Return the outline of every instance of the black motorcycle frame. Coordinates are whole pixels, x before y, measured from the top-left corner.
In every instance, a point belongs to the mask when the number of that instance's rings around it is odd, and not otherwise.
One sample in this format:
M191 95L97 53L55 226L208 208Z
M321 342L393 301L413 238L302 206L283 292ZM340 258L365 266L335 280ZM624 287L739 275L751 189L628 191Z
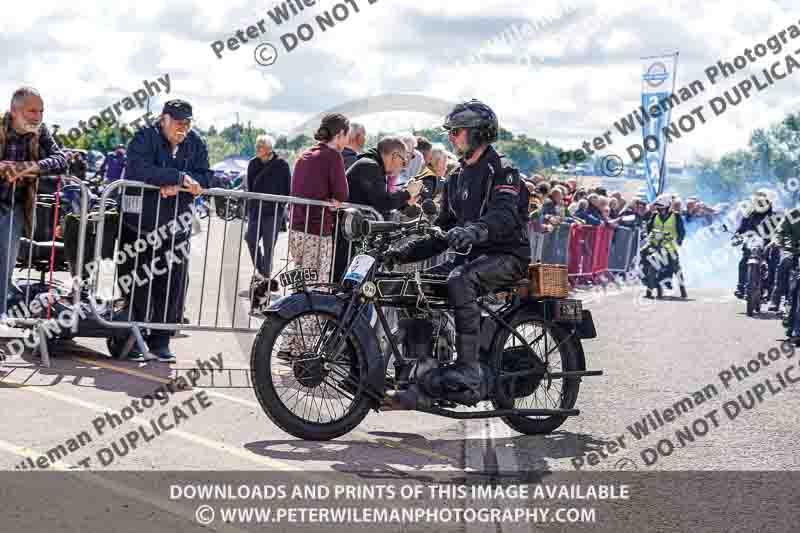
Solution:
M303 284L296 286L293 294L281 300L265 311L289 318L308 311L324 311L338 317L334 331L328 331L328 321L314 349L318 354L323 347L325 353L339 354L352 332L365 344L369 370L366 380L364 392L373 402L374 409L379 410L385 397L386 385L386 362L375 331L369 324L366 315L369 305L373 306L389 347L396 361L411 362L404 358L391 330L384 307L420 309L419 305L424 301L425 309L431 311L453 310L447 299L446 276L427 275L423 273L397 273L378 269L385 264L384 254L397 239L417 235L431 235L442 238L441 230L420 220L408 223L381 222L363 241L362 254L372 256L375 261L364 280L348 288L347 282ZM581 309L580 319L560 317L559 311L565 303L574 305L578 301L553 298L523 298L517 294L495 311L482 299L478 299L478 305L491 322L481 326L481 345L491 347L500 330L506 330L520 341L532 357L537 357L530 344L509 324L517 313L529 312L541 318L543 326L556 325L570 328L570 333L545 355L552 353L574 337L579 353L578 370L546 373L536 370L523 371L497 377L498 386L502 380L532 376L541 376L548 379L579 379L583 377L603 375L601 370L586 370L586 360L580 340L595 338L596 332L590 311ZM415 410L457 419L470 419L511 416L575 416L579 414L578 409L498 409L476 412L459 412L435 406ZM402 288L382 294L381 284L402 282ZM348 383L354 387L361 387L363 383ZM444 400L445 407L456 407ZM441 285L439 293L432 285ZM328 288L328 293L317 290Z

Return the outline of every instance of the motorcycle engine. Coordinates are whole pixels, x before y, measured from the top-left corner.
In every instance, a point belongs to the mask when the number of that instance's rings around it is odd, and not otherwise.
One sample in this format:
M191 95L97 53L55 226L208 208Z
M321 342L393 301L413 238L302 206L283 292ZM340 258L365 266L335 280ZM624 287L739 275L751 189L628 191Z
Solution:
M433 317L421 317L402 319L399 324L401 328L405 330L405 335L403 345L404 357L413 362L413 369L409 369L410 375L421 376L434 369L444 364L454 361L455 357L454 342L454 331L447 326L447 320L445 315ZM445 322L439 327L439 320ZM438 328L438 337L436 334Z
M400 320L399 326L405 333L403 345L403 353L405 358L419 360L430 357L434 354L434 326L429 320L422 318L409 318Z

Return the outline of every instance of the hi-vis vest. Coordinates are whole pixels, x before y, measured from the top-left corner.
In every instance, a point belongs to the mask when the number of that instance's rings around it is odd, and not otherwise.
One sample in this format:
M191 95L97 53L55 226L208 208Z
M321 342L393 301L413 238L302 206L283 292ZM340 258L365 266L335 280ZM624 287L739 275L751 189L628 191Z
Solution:
M653 226L653 230L660 230L667 234L662 245L665 248L669 250L676 250L676 245L678 238L676 215L671 212L666 220L662 220L658 214L655 215ZM657 237L653 234L651 234L650 241L655 244Z

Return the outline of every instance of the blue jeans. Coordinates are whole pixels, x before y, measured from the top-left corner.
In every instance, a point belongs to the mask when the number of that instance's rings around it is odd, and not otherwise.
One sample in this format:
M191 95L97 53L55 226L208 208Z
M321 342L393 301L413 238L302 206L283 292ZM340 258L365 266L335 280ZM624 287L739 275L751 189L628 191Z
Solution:
M24 206L19 202L12 213L10 205L0 205L0 315L7 313L7 302L13 273L18 253L20 239L24 223Z
M260 225L257 219L258 216L256 211L255 217L249 218L248 226L245 238L247 243L251 258L258 273L265 278L269 278L271 273L271 269L273 245L273 233L276 229L274 216L266 216L262 215ZM281 226L277 226L278 231Z

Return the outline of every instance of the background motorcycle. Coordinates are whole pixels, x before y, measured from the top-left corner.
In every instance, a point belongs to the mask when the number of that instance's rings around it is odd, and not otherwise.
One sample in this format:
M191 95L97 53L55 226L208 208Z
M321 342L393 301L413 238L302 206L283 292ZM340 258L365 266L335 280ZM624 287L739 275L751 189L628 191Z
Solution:
M675 268L678 261L677 256L673 259L666 245L672 241L672 235L664 231L654 228L645 239L645 243L641 250L642 258L641 264L645 284L648 290L657 289L657 298L663 298L663 286L670 283L673 276L678 276L680 294L682 298L687 298L688 294L684 284L682 273Z
M767 283L769 272L767 261L767 247L761 239L753 239L752 242L747 242L750 255L747 261L745 298L746 302L746 315L753 316L760 313L761 306L766 300L770 288ZM732 246L742 246L745 244L744 239L741 235L733 235L732 242ZM728 231L727 225L723 225L723 230Z

